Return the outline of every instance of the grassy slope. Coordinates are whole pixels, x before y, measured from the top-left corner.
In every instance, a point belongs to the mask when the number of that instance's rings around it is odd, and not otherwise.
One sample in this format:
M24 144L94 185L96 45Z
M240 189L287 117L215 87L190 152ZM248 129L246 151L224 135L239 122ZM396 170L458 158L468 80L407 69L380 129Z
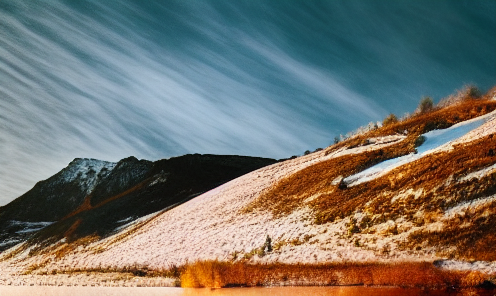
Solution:
M410 153L414 151L414 143L419 135L436 128L445 128L457 123L488 113L496 109L496 102L483 100L467 100L459 104L414 117L408 120L387 126L329 148L329 152L343 146L352 147L365 143L366 138L382 136L408 131L408 137L399 143L389 147L360 154L353 154L328 160L309 167L285 178L247 207L247 211L270 209L275 216L286 215L306 204L315 210L315 223L322 224L347 217L356 212L364 212L364 216L353 231L366 232L374 225L403 217L414 224L424 224L414 215L419 211L424 211L424 217L434 217L457 204L496 194L496 174L491 174L480 179L474 179L459 183L443 184L452 176L456 178L496 163L496 138L492 134L476 141L457 146L454 150L426 156L412 163L400 167L379 178L349 188L329 182L341 176L348 176L363 170L378 162ZM403 248L417 248L425 242L441 250L456 246L447 255L459 258L475 260L496 260L496 236L493 227L496 217L494 202L476 212L463 215L447 222L450 226L434 232L412 234L408 243L403 244ZM398 202L392 202L394 196L407 190L422 191L421 196L411 195ZM304 201L314 196L310 202ZM458 233L457 237L450 234Z
M361 171L381 161L413 152L418 135L434 129L446 128L452 125L496 110L495 100L469 100L377 129L332 146L321 152L275 165L255 172L228 184L224 188L203 196L151 220L147 226L120 239L87 247L84 252L76 251L62 252L60 258L39 265L41 272L62 271L68 266L75 266L79 269L94 269L98 266L117 266L121 269L132 264L141 264L151 270L168 268L162 262L178 262L210 259L212 252L224 260L234 260L235 264L204 262L190 265L189 278L183 278L184 283L190 282L192 286L219 286L255 283L275 280L289 270L289 276L307 272L329 280L341 273L335 282L385 284L378 279L400 277L409 280L415 273L420 284L426 275L436 285L454 284L461 285L477 285L490 278L477 272L443 273L434 268L432 264L412 263L405 269L386 264L390 259L417 258L429 261L438 258L495 261L495 232L491 226L495 225L495 173L489 172L480 178L462 179L467 175L495 164L496 137L492 134L458 145L453 149L430 154L371 181L350 187L334 181ZM373 254L372 258L383 263L362 263L342 261L320 265L310 264L314 252L316 262L328 262L340 254L361 260L360 254ZM386 145L372 145L367 139L407 133L406 139ZM273 238L274 251L261 257L260 250L249 246L260 245L268 232ZM306 263L299 269L291 264L260 265L256 262L277 262L291 258ZM219 283L201 284L196 273L206 271L209 275L204 281L214 281L217 273ZM248 270L261 276L230 279L236 270L246 275ZM30 268L41 262L39 258L28 258L24 266ZM467 204L452 215L447 215L448 211ZM356 271L365 270L363 277L356 277ZM287 233L281 233L277 227L286 229ZM478 207L471 206L471 202L479 202ZM77 219L71 226L79 228ZM234 252L233 256L225 256L226 252Z

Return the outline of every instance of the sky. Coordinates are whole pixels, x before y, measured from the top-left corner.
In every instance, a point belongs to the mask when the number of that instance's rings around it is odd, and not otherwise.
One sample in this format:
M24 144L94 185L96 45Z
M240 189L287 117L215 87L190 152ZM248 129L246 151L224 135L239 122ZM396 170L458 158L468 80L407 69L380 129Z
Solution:
M474 84L484 91L496 84L496 0L391 1L387 0L306 1L250 0L245 1L217 0L166 0L72 1L0 0L0 206L8 203L66 166L73 158L93 158L115 162L131 155L141 159L157 160L190 153L250 155L280 159L329 146L337 135L344 134L370 122L381 121L389 112L400 116L415 109L422 96L431 96L436 102L468 84Z

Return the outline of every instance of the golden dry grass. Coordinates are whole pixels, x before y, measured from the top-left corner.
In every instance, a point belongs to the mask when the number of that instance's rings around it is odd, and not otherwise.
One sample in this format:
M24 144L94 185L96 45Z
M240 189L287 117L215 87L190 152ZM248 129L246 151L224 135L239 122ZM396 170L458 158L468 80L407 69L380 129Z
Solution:
M354 174L382 161L410 153L414 151L414 142L420 134L441 126L446 127L458 122L482 115L495 109L496 102L490 101L469 101L458 105L415 117L404 122L400 122L377 130L338 145L352 147L360 145L367 138L393 134L408 129L408 137L400 143L378 150L352 155L343 156L319 163L302 170L282 180L267 192L261 196L245 210L270 209L274 215L287 214L299 207L305 199L313 195L320 195L313 204L321 213L321 223L332 220L337 216L346 216L358 206L363 203L364 194L377 196L384 189L393 190L404 186L406 182L411 183L414 171L424 177L426 167L416 168L417 162L401 168L382 178L370 186L371 182L361 186L355 186L351 188L340 188L330 183L339 176L345 177ZM439 159L434 162L430 174L436 174L440 172L438 162L443 160ZM429 175L429 178L422 178L422 181L428 180L432 183L440 180ZM479 141L477 148L484 146L490 146ZM442 174L453 173L450 168ZM332 209L339 207L339 211L331 213ZM390 182L390 176L394 176L394 180ZM427 162L431 163L432 159L428 158ZM415 185L422 183L417 180ZM465 148L463 153L467 152Z
M462 202L496 194L496 175L492 174L483 178L445 184L449 177L457 179L471 172L476 171L496 163L496 137L490 135L478 140L458 146L450 152L435 153L395 169L379 178L348 188L342 184L335 185L332 181L341 176L346 177L361 171L379 162L413 152L416 140L420 134L438 128L446 128L456 123L480 116L496 109L496 101L470 99L454 105L392 124L330 147L328 153L343 146L352 147L367 144L366 138L390 135L409 131L406 139L394 145L378 150L334 158L308 167L280 181L273 187L244 209L244 211L269 210L276 217L288 214L304 205L311 207L315 213L315 223L322 224L346 217L356 211L360 211L366 214L366 223L362 223L362 229L390 220L395 220L401 216L417 224L434 222L447 209ZM490 243L496 241L495 232L489 225L494 225L494 211L480 213L465 217L472 223L461 230L460 226L453 225L433 235L427 234L411 235L411 244L404 244L405 248L414 248L423 244L439 246L439 250L452 245L457 247L453 255L460 258L474 258L478 260L495 260L496 256L495 244ZM393 196L410 189L423 191L420 196L409 195L392 203ZM414 215L420 211L425 212L422 221ZM476 247L472 249L462 246L468 243ZM450 236L450 231L457 231L458 236Z
M473 261L496 261L496 231L493 229L496 224L496 202L492 202L476 210L465 212L448 221L442 230L434 231L418 231L411 234L408 241L402 244L402 249L412 249L419 245L436 246L441 256L457 259L463 259Z
M257 264L235 263L215 261L200 261L185 266L181 276L181 287L205 287L216 288L240 286L301 285L356 285L379 286L424 287L465 287L481 285L485 281L489 281L492 276L478 272L457 272L438 269L431 263L426 262L378 263L333 263L312 265L308 264Z
M133 265L121 267L111 266L101 266L90 268L71 268L71 267L60 269L53 269L46 271L37 273L41 275L54 274L68 274L89 273L102 274L109 273L113 273L126 274L139 277L160 277L179 278L183 268L173 265L168 268L152 269L145 265L140 265L137 264ZM37 269L46 266L46 261L44 265L40 264L31 266L28 269L31 273Z

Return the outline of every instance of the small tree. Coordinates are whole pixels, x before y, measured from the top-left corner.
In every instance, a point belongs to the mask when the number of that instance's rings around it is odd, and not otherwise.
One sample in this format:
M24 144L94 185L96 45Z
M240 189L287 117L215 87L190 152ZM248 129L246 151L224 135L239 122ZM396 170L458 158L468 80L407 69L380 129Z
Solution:
M423 97L420 102L418 108L420 114L428 113L429 112L433 110L434 103L431 97L425 96L427 97Z
M383 126L384 126L396 123L398 122L398 119L395 114L391 113L383 120Z
M265 252L272 252L273 248L272 250L271 239L267 234L266 240L264 244L263 249L267 251Z
M334 144L338 144L340 142L340 138L337 136L335 136L334 139Z
M416 139L414 143L414 147L418 147L422 145L426 140L426 137L422 135L421 135L417 138Z
M467 93L470 98L472 98L476 99L481 97L482 95L481 91L475 86L474 85L470 85L469 87L468 85Z

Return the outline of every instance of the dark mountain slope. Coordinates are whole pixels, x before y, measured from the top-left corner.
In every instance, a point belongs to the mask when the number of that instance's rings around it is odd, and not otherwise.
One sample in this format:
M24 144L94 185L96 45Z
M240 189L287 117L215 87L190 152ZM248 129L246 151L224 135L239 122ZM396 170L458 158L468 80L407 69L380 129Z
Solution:
M108 162L95 160L81 159L75 159L65 168L53 176L46 180L39 182L29 191L0 209L0 223L9 220L16 220L29 222L48 221L55 221L63 217L80 206L84 199L87 195L91 185L89 184L107 176L107 170L115 164ZM97 173L94 166L96 166L102 169Z
M101 237L109 234L116 228L148 214L156 212L180 203L244 174L275 162L271 159L236 156L200 155L196 154L151 162L130 157L115 163L84 159L76 159L60 172L50 178L35 185L33 189L4 207L0 208L0 251L28 238L33 242L52 242L65 238L72 240L90 235Z

